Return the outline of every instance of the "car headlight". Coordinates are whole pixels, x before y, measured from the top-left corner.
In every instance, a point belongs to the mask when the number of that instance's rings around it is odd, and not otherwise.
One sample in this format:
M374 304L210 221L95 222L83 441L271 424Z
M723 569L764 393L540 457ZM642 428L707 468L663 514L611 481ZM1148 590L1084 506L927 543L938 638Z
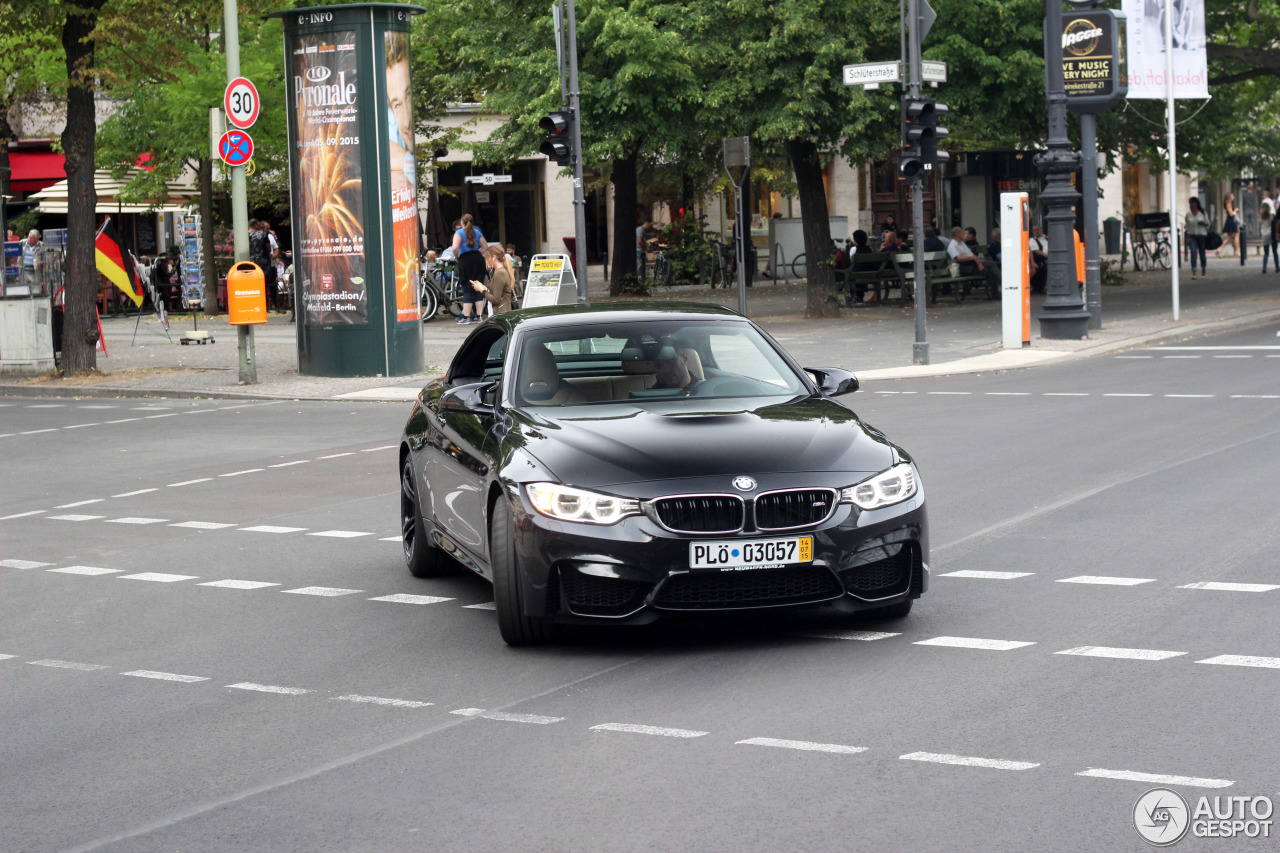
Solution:
M538 512L555 519L607 525L612 524L627 516L638 514L640 510L639 501L611 496L552 483L533 483L526 486L527 493L532 504Z
M865 510L875 509L905 501L915 495L918 489L916 472L910 463L901 463L862 482L842 490L841 502L851 503Z

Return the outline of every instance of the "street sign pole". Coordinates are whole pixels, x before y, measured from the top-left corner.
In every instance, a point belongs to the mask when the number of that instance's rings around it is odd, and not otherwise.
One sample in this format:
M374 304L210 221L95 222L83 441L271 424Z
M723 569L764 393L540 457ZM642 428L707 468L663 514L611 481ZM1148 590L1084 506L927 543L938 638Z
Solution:
M231 168L230 176L235 260L237 264L249 260L248 218L247 214L245 168L239 165ZM240 65L238 35L238 14L236 0L223 0L226 65L228 85L240 77ZM254 338L252 325L239 325L238 333L239 384L257 384L256 364L254 356Z
M927 292L923 254L923 191L925 169L932 174L936 171L935 163L925 162L925 168L911 179L915 336L913 347L913 364L929 365L929 346L927 338ZM908 44L909 61L908 66L909 93L912 98L920 95L922 70L921 45L923 36L921 0L908 0L909 31ZM929 8L926 2L924 8Z
M583 152L581 136L582 117L578 71L578 59L575 0L567 0L569 85L570 108L575 118L571 131L574 156L573 170L575 225L575 250L577 270L579 304L590 305L588 282L583 165Z

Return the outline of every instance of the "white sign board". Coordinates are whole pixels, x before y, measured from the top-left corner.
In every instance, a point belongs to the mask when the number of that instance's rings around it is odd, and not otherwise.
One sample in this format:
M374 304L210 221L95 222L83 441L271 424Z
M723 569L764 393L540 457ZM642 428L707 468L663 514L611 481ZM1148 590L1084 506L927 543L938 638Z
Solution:
M843 66L843 81L845 85L878 85L882 83L895 83L901 81L901 62L894 61L882 63L866 63Z
M227 84L224 94L224 108L229 122L236 128L248 129L257 121L260 109L260 99L256 88L252 82L243 77L237 77Z
M1127 39L1128 99L1166 99L1166 60L1163 16L1167 3L1139 0L1122 0L1122 9L1127 19ZM1203 99L1209 97L1208 86L1204 0L1172 0L1173 25L1171 32L1173 49L1174 99Z
M926 60L922 62L922 82L939 83L945 83L947 80L947 63L940 61L930 61Z
M576 304L576 281L568 255L535 255L530 261L521 308L549 307L559 304Z

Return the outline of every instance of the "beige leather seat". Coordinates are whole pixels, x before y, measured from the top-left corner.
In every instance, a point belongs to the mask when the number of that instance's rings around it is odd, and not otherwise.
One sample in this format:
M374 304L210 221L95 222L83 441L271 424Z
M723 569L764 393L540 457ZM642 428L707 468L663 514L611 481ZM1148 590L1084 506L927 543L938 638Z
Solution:
M691 348L685 348L679 351L685 356L688 369L692 377L700 381L705 379L704 371L697 351Z
M581 391L564 381L559 374L553 353L543 345L532 345L526 352L521 372L520 388L524 399L531 405L540 406L558 406L586 402L586 397Z

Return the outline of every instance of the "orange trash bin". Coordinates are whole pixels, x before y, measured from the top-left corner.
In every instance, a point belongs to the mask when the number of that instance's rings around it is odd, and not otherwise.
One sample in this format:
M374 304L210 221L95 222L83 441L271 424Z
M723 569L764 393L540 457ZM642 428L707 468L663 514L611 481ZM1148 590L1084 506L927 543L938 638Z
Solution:
M234 265L227 275L227 300L230 325L264 324L267 322L265 280L264 271L254 262L242 262Z

